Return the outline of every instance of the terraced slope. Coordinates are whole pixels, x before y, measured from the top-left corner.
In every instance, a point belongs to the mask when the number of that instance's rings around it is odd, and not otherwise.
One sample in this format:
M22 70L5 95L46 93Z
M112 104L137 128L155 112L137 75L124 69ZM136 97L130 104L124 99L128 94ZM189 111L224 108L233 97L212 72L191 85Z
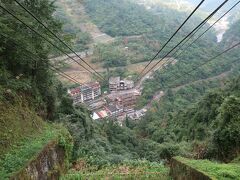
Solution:
M66 18L70 21L73 26L72 28L76 30L77 31L79 30L83 32L87 32L90 33L95 44L96 43L108 43L113 41L114 39L110 36L100 31L96 25L91 22L88 16L85 12L84 6L83 6L81 1L77 0L60 0L56 2L56 4L59 8L58 11L60 11L65 14L65 18Z

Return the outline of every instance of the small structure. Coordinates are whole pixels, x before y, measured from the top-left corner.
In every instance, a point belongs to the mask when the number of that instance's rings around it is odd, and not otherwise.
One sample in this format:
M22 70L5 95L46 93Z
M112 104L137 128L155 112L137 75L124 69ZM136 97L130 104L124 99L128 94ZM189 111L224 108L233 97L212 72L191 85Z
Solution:
M109 101L114 103L119 107L124 110L124 112L134 111L133 110L137 102L138 97L142 94L137 90L128 90L130 91L113 92L113 93L108 95Z
M125 79L121 80L120 77L111 77L109 80L109 91L111 92L115 92L119 91L128 90L134 88L134 82L131 80Z
M118 96L115 100L118 106L123 108L125 112L132 110L135 106L137 102L138 97L142 94L139 91L135 90L135 91L123 93Z
M68 90L69 95L71 96L73 100L73 104L83 103L88 101L93 100L99 96L101 95L101 87L99 83L100 82L94 82L92 83L88 83L75 88L71 89Z
M88 109L91 110L91 111L100 109L108 103L103 99L100 99L89 103L87 103L87 105Z
M117 117L123 114L123 109L115 104L111 104L107 106L105 106L105 109L108 113L110 118L111 117Z
M103 119L107 117L108 117L108 113L104 110L99 110L101 111L95 112L93 113L92 118L94 120Z
M144 115L145 117L145 115L147 111L146 109L142 109L142 110L135 111L127 114L127 117L133 120L138 120L142 118Z

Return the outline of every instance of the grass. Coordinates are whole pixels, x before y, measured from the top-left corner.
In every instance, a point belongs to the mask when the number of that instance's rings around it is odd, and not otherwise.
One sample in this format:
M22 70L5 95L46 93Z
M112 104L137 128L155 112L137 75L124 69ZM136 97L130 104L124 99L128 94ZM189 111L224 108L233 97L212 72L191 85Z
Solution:
M61 180L82 180L86 179L91 180L112 179L116 180L125 179L143 179L141 180L150 179L158 179L165 180L170 179L169 175L169 169L161 164L157 163L153 163L146 161L129 161L118 165L114 165L105 167L99 170L85 169L87 170L80 170L79 172L75 170L71 170L68 174L61 178Z
M26 166L28 162L35 158L41 152L45 145L46 145L52 141L56 141L56 142L60 141L60 137L67 135L68 131L63 128L59 126L49 126L44 128L40 134L37 134L31 137L26 138L16 145L7 153L0 159L0 177L3 179L8 179L12 175L17 172L19 171Z
M227 164L214 162L207 160L195 160L179 157L174 158L181 162L202 172L207 175L213 179L222 180L240 180L240 164L236 163L231 163Z
M27 101L22 98L17 97L13 97L14 100L12 102L6 101L0 101L0 147L1 145L0 152L0 158L3 156L9 151L26 137L33 136L34 134L41 133L41 131L46 125L46 123L32 110L28 107Z
M232 163L235 163L240 164L240 155L238 156L233 160L232 159Z
M55 142L64 147L67 153L71 150L70 143L71 145L70 135L66 129L59 125L49 124L43 121L36 113L33 109L29 108L30 106L25 98L12 94L4 97L3 100L0 100L0 166L0 179L8 179L15 173L19 171L23 168L43 150L44 146L51 142ZM67 154L69 158L69 154Z

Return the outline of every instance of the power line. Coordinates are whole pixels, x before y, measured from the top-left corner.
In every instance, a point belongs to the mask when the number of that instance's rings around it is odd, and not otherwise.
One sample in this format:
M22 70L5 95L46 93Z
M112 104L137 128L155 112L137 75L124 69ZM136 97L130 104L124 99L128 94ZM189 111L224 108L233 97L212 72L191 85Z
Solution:
M200 35L191 43L186 47L175 57L173 58L176 59L184 52L195 43L205 34L217 23L224 17L233 9L240 3L240 1L239 1L236 3L226 12L219 18L210 26ZM183 46L184 45L191 39L189 37L188 41L187 41L177 50L171 55L174 56ZM171 58L168 58L164 64L163 65L163 66L168 63L169 64L170 64L175 60L170 60L170 62L167 61ZM181 61L181 62L186 63L185 61Z
M236 47L240 45L240 42L237 43L231 47L225 50L219 54L212 58L206 62L201 63L200 66L200 67L206 64L207 63L211 62L212 61L226 53ZM199 66L195 66L197 67L194 67L192 71L185 73L183 74L188 74L195 70L199 68Z
M190 47L197 41L207 32L216 24L224 17L233 9L240 3L240 1L239 1L235 4L226 12L218 19L209 27L197 38L190 44L178 54L175 58L176 59L184 52Z
M221 56L226 53L240 45L240 42L237 43L229 48L227 49L215 56L202 63L198 66L195 67L191 70L187 72L184 72L182 76L180 76L177 78L172 81L174 82L179 79L183 77L185 75L190 76L192 72L196 71L196 70L205 65L208 63L209 63ZM239 58L235 60L231 63L235 63L233 62L240 60L240 58ZM169 88L169 87L170 86L166 87Z
M52 70L59 74L57 74L61 76L76 84L82 85L78 83L78 81L72 80L72 78L69 78L69 76L66 76L67 74L59 70L59 69L56 69L56 68L52 67ZM59 72L60 72L60 73ZM62 74L61 73L62 73Z
M191 17L198 9L202 4L205 0L202 0L198 5L191 13L187 18L181 25L174 33L170 38L157 53L149 62L141 72L138 77L138 79L145 70L152 62L162 51L173 38L186 23Z
M32 52L26 49L22 46L17 43L13 40L6 36L1 33L0 34L0 35L6 38L11 40L11 42L22 49L22 50L27 52L33 56L34 56L38 59L40 60L47 65L49 65L53 71L57 72L59 75L69 80L69 81L73 81L72 82L81 86L84 84L80 82L74 78L69 75L58 68L49 63L45 62L45 60ZM35 61L31 56L27 56L31 59ZM85 85L86 87L90 87L86 84Z
M240 58L236 59L231 62L231 64L235 63L239 61L240 63ZM164 87L168 89L169 88L175 88L177 86L172 86L174 85L170 86ZM179 78L177 79L176 78L173 82L177 80L181 78ZM210 62L207 62L207 63L203 65L203 66L207 64L208 63ZM200 80L202 80L201 78ZM188 73L188 75L189 75L189 74Z
M8 39L15 45L21 48L21 49L29 54L30 54L40 60L47 65L49 65L53 71L57 72L59 75L63 77L76 84L82 85L81 84L81 83L64 72L60 70L61 69L55 67L49 63L45 62L45 60L32 52L26 49L22 46L17 43L8 37L4 35L1 32L0 35ZM27 55L28 57L34 61L37 61L35 60L29 55Z
M80 59L90 68L97 74L101 77L103 76L100 74L94 69L82 58L69 46L62 40L52 31L39 19L31 12L29 10L16 0L13 0L21 7L30 15L40 24L49 32L63 44L73 53Z
M89 72L93 74L93 73L86 68L73 58L70 56L60 48L54 44L49 40L35 30L28 25L23 21L16 16L8 10L1 5L0 4L0 8L1 8L9 14L14 18L20 22L25 26L35 33L50 44L60 51L66 55L75 62ZM101 79L105 80L104 78L100 77Z
M212 17L218 10L222 8L222 5L223 7L225 3L229 1L230 0L226 0L215 10L204 20L196 27L184 38L171 50L162 58L151 68L145 73L142 77L149 73L153 68L157 66L160 62L170 54L183 42L194 32L203 24L207 21L208 21L208 19Z

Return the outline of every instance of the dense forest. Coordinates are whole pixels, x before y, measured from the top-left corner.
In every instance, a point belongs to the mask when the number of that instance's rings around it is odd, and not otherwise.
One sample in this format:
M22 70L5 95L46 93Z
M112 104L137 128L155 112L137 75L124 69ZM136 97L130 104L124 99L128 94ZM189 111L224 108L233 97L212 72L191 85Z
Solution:
M235 22L225 34L222 41L216 46L208 51L203 46L198 46L195 44L189 48L190 51L186 51L181 55L177 57L179 61L175 66L169 65L167 69L163 69L154 75L154 79L147 82L146 81L145 88L143 91L143 95L141 100L143 104L146 103L147 99L151 99L154 93L155 92L161 89L166 89L170 87L172 88L180 86L184 84L188 84L190 82L197 81L202 79L206 79L213 76L217 76L223 73L231 71L233 76L239 74L239 52L237 48L233 49L227 53L229 54L221 56L202 66L203 63L212 58L220 52L225 50L237 43L238 43L237 39L239 38L238 28L235 27L239 25L239 22ZM190 70L195 68L200 65L200 66L197 70L192 72L190 77L186 74L186 70Z
M184 20L187 16L187 12L180 12L163 6L159 6L154 7L150 10L146 10L144 6L128 1L119 2L121 1L84 1L84 4L89 15L94 23L96 23L101 30L109 35L118 37L115 42L108 45L101 44L97 45L94 52L95 58L94 62L98 61L103 63L105 67L114 67L147 61L152 58L161 47L174 32L174 31ZM213 31L209 31L205 36L205 38L196 43L195 46L188 51L187 60L197 56L206 56L206 53L212 54L206 51L210 48L212 52L215 52L215 48L216 37ZM158 57L159 58L163 57L170 49L174 47L175 43L181 41L182 38L202 20L199 16L194 16L183 28L179 33L162 52ZM204 49L204 52L199 50L198 46ZM207 28L210 25L206 24L203 28ZM128 21L124 20L128 18Z
M181 75L185 72L199 66L207 60L240 40L239 31L240 22L236 21L226 33L222 42L217 44L213 31L177 59L177 63L155 72L153 78L146 81L143 88L142 96L139 100L138 107L143 107L152 99L154 94L159 91L164 91L165 95L159 102L154 102L152 107L145 117L138 121L126 120L123 126L119 125L116 120L108 119L101 121L92 120L91 113L84 105L74 106L72 101L67 94L68 85L59 81L56 73L52 68L52 63L48 58L58 52L51 45L3 10L1 10L0 27L1 40L0 45L0 140L0 177L8 178L31 158L28 154L34 155L34 148L27 146L29 137L37 141L38 148L45 145L50 136L61 136L55 127L61 126L68 130L73 140L73 151L70 150L71 137L67 142L61 139L70 152L69 158L71 166L83 161L93 171L116 166L126 163L130 166L155 167L157 171L167 175L167 168L162 164L168 164L173 156L181 156L198 159L208 159L223 162L239 162L240 142L240 78L239 51L236 49L210 63L206 64L190 75ZM155 16L153 12L147 11L144 7L125 0L121 2L116 0L84 0L86 9L93 22L102 30L110 35L119 37L114 43L107 45L96 45L94 52L96 56L93 61L104 61L104 67L118 67L137 62L147 61L169 36L187 14L174 11L170 9L157 7L154 11L162 12L162 16ZM23 0L22 4L46 23L48 28L68 41L85 50L91 40L88 34L72 30L61 23L66 23L67 19L56 20L54 3L44 0L31 1ZM64 49L60 43L47 34L46 30L41 26L36 26L36 21L12 1L0 3L12 12L16 12L20 18L36 31L44 35L51 42ZM190 22L176 39L165 51L202 19L194 16L195 20ZM133 35L142 35L140 39L125 42L124 37ZM19 117L27 121L29 116L30 122L25 128L17 122ZM126 76L127 73L118 68L112 75L119 75ZM24 146L28 148L23 157L22 151L17 151ZM8 116L8 107L11 107L13 116ZM225 78L212 78L223 74ZM143 56L132 58L140 52ZM238 176L224 172L233 178ZM43 133L43 137L32 138ZM20 158L13 158L19 152ZM166 21L167 17L172 17L170 21ZM134 51L130 55L125 51ZM146 47L145 43L154 44ZM32 128L28 132L27 126ZM129 50L124 50L127 45ZM19 114L17 110L22 110Z

